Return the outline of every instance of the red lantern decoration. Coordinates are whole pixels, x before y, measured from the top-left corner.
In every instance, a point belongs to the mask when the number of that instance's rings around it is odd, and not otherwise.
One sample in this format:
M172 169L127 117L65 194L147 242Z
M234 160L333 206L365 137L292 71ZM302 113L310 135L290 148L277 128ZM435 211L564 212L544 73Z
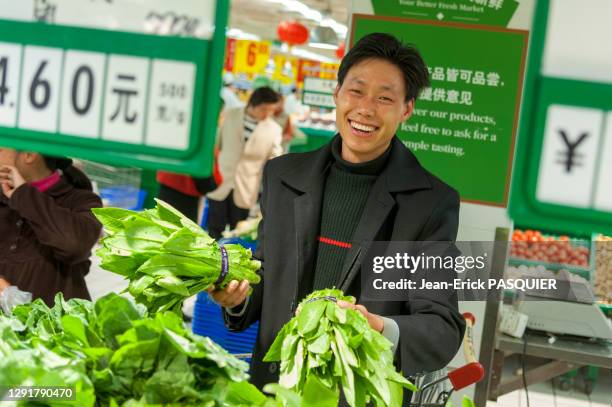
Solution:
M339 46L336 50L335 54L338 59L342 59L345 53L345 43L346 42L342 41Z
M296 21L284 21L279 24L277 28L277 32L278 36L281 41L285 42L291 46L296 45L300 45L306 43L308 40L309 33L307 28L302 24Z

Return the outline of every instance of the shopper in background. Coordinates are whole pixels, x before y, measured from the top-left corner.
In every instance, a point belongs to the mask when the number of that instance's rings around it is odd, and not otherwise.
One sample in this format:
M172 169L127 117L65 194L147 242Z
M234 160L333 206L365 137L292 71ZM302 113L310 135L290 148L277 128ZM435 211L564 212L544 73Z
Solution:
M437 370L446 366L455 355L462 341L465 323L459 311L455 290L415 290L406 301L365 301L361 299L361 267L370 243L376 241L455 241L458 227L459 197L457 192L422 167L416 158L395 135L400 124L411 116L417 96L428 83L428 70L417 50L401 43L392 35L376 33L363 37L341 61L334 97L337 109L336 124L339 132L330 143L313 152L290 154L269 162L264 171L261 204L263 216L258 232L259 246L256 255L262 262L262 282L253 287L252 295L247 298L248 281L232 281L226 289L210 291L212 298L223 306L225 322L231 330L243 330L259 319L259 331L251 365L251 380L259 387L278 380L279 364L263 362L263 358L281 328L294 315L298 303L313 290L336 287L357 298L358 306L346 303L340 305L355 308L366 317L371 327L385 336L393 345L397 367L406 375ZM455 272L435 271L436 277L452 284Z
M171 205L193 221L199 224L199 220L200 198L213 190L221 183L221 179L216 162L216 152L213 159L213 175L206 177L196 177L164 171L157 171L156 178L160 186L157 197L162 200ZM224 101L221 99L218 124L221 125L222 121L222 113L224 106Z
M290 142L293 136L294 127L293 126L290 115L285 111L284 104L284 99L281 95L273 113L273 118L279 125L282 129L282 144L284 152L288 152Z
M101 232L101 225L93 215L90 209L103 206L100 198L92 192L92 185L86 175L72 165L72 160L47 156L32 152L18 151L6 148L0 148L0 258L0 274L3 279L20 290L32 293L34 299L41 298L49 305L53 305L55 295L60 292L67 298L90 298L84 278L90 267L90 253Z
M263 167L268 160L282 154L282 128L271 118L280 97L275 91L268 87L260 87L253 92L245 108L226 109L223 125L219 131L217 145L219 152L218 160L219 168L223 181L217 189L209 194L208 231L211 237L216 239L220 237L228 224L232 230L239 221L247 218L251 207L256 204L259 193Z
M299 97L297 88L294 86L291 91L284 99L284 108L285 112L291 116L294 116L301 119L304 114L304 108Z
M189 175L175 173L164 171L157 171L156 178L160 186L157 198L171 205L187 217L196 223L199 223L200 198L217 187L216 179L213 175L206 177L193 177Z

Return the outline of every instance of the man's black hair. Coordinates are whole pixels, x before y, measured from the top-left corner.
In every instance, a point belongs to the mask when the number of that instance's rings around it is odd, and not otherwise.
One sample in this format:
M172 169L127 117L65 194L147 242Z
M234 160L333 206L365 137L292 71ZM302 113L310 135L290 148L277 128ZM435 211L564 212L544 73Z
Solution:
M280 95L275 91L269 87L265 86L256 89L251 95L248 101L248 106L256 107L262 104L273 104L277 103L280 99Z
M342 60L338 72L338 83L341 87L345 78L351 67L364 60L373 58L378 59L382 59L391 63L399 68L403 75L405 85L406 101L417 98L423 88L429 86L429 75L427 67L423 59L418 51L414 46L403 43L394 36L384 33L371 33L361 38L349 51Z

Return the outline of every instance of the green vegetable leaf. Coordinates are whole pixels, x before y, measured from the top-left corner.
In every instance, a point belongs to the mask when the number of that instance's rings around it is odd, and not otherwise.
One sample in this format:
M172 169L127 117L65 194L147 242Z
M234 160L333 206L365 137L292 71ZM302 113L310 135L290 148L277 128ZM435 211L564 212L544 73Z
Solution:
M402 406L403 388L416 390L415 386L395 370L393 363L392 344L378 332L372 330L364 316L354 309L338 307L333 298L354 303L354 298L345 296L337 289L314 291L299 304L300 313L285 325L275 340L267 355L269 361L280 359L280 386L293 390L303 396L303 406L328 403L337 405L339 391L341 390L348 404L353 407L363 407L367 405L386 406Z
M137 310L129 300L114 293L111 293L98 300L95 306L97 317L96 324L98 328L97 330L101 337L106 338L108 344L115 344L117 335L121 334L132 327L132 321L142 318Z
M267 393L275 394L277 398L281 403L282 407L301 407L302 401L300 396L294 392L275 383L271 383L264 386L263 390Z
M230 382L228 385L228 392L226 398L227 403L232 406L238 406L242 405L249 406L255 406L263 404L267 401L267 397L253 385L247 382Z
M462 407L476 407L476 406L473 400L467 396L464 396L462 400Z
M119 208L93 208L92 211L95 216L102 224L107 232L112 233L116 232L124 228L123 221L127 219L132 216L137 215L137 212L125 209Z
M76 316L72 315L64 315L61 320L63 329L66 334L71 336L78 340L82 346L89 346L89 341L87 337L86 329L85 324L82 319Z
M168 275L158 279L154 281L158 286L162 287L171 292L177 294L181 296L186 297L190 296L190 293L184 281L179 278L172 275Z
M268 350L263 360L265 362L270 362L277 361L281 360L281 352L282 346L288 330L288 325L286 324L277 335L273 343Z
M313 342L309 343L307 348L309 352L316 354L324 354L330 350L330 337L326 332L320 336L316 338Z
M316 329L322 316L326 309L327 305L325 301L319 300L311 303L305 304L302 308L300 313L298 317L298 330L303 337Z
M101 267L105 269L125 277L129 280L128 290L137 302L145 306L150 313L170 311L179 313L184 300L216 283L221 273L222 263L222 256L220 247L205 231L174 208L166 203L158 200L155 210L147 210L141 213L107 208L94 211L107 228L108 235L101 240L102 248L96 252L101 259ZM260 262L252 258L251 252L240 245L226 245L229 269L225 278L218 286L223 289L231 280L246 280L255 285L261 281L258 271L261 266Z
M310 375L306 381L304 386L303 397L301 407L337 407L339 400L339 393L337 389L333 390L324 385L315 375Z

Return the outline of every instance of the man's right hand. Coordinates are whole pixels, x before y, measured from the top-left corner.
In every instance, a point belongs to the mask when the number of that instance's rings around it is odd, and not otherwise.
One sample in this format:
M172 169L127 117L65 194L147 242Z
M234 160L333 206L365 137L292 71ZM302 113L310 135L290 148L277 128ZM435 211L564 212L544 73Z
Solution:
M246 279L239 283L237 280L232 280L225 289L219 290L212 287L207 290L211 298L219 305L226 308L233 308L243 303L246 299L249 289L249 283Z
M0 277L0 293L1 293L7 288L10 286L10 283L4 279Z

